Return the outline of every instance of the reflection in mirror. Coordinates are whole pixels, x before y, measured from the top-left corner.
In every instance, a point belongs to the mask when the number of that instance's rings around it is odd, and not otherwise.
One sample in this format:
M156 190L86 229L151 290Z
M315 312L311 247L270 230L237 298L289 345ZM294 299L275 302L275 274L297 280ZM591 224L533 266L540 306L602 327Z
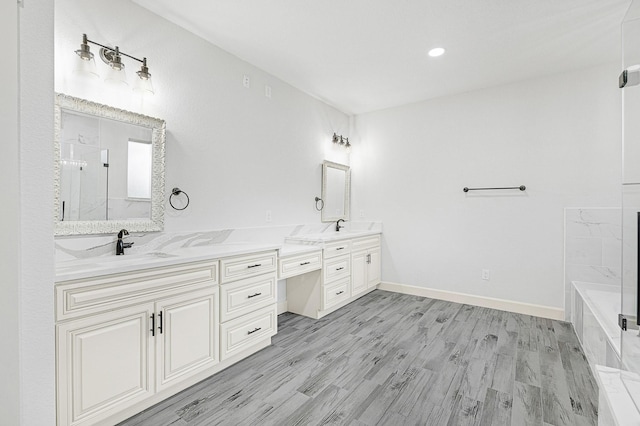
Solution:
M327 161L323 161L322 198L326 204L322 210L321 217L322 222L333 222L339 219L350 220L350 210L349 206L350 202L350 170L349 166L344 165Z
M59 94L56 96L55 171L55 215L57 235L104 233L113 232L123 228L133 231L151 231L162 230L163 216L165 122L161 120Z

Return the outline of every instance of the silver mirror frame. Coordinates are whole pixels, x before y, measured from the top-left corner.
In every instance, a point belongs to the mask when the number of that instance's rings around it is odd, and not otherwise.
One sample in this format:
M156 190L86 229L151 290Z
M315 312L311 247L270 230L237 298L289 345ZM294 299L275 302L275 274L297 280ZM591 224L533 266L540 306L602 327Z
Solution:
M54 206L53 212L54 230L55 236L72 235L81 235L115 233L122 229L126 229L132 232L147 232L162 231L164 226L165 150L166 124L164 120L96 103L83 99L56 93L54 112ZM152 170L151 219L96 220L92 221L59 221L61 198L61 147L60 134L62 114L63 109L103 118L110 119L130 124L152 128L153 163Z
M330 216L330 213L323 208L321 212L321 222L334 222L340 219L346 220L350 220L350 200L351 174L350 167L345 165L325 160L322 166L322 185L321 192L322 200L327 200L327 179L328 175L327 170L329 168L334 168L345 172L344 213L342 216Z

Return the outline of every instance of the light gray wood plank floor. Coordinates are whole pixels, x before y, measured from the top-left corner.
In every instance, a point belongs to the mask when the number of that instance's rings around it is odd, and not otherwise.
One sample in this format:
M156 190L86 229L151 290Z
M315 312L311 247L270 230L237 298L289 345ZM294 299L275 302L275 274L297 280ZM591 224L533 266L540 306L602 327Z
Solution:
M271 346L217 374L123 422L121 426L150 425L525 425L597 425L598 390L585 356L570 323L377 290L320 320L315 320L288 313L279 316L279 330Z

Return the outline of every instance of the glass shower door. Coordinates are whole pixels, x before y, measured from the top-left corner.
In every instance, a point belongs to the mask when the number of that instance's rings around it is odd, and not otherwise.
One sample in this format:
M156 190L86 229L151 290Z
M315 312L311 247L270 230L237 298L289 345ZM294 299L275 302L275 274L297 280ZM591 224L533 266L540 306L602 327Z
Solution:
M623 265L621 313L627 320L627 331L621 331L621 366L623 370L621 378L636 406L640 411L640 339L638 328L639 309L638 292L640 281L639 269L640 265L640 138L640 0L634 0L631 5L622 23L622 39L623 71L619 79L619 85L622 89L623 111L623 177L622 200L623 250Z

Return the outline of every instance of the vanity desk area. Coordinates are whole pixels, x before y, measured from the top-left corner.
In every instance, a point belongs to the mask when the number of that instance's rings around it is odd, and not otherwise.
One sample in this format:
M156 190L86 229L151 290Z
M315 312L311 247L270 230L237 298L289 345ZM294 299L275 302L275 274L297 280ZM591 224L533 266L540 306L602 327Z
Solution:
M321 318L372 291L380 282L380 233L376 231L362 231L360 232L337 232L333 234L307 235L287 238L285 242L295 244L305 244L322 250L318 260L322 264L319 270L287 278L287 308L289 312L317 319ZM291 264L305 260L301 257L292 258ZM281 259L280 264L289 262Z

